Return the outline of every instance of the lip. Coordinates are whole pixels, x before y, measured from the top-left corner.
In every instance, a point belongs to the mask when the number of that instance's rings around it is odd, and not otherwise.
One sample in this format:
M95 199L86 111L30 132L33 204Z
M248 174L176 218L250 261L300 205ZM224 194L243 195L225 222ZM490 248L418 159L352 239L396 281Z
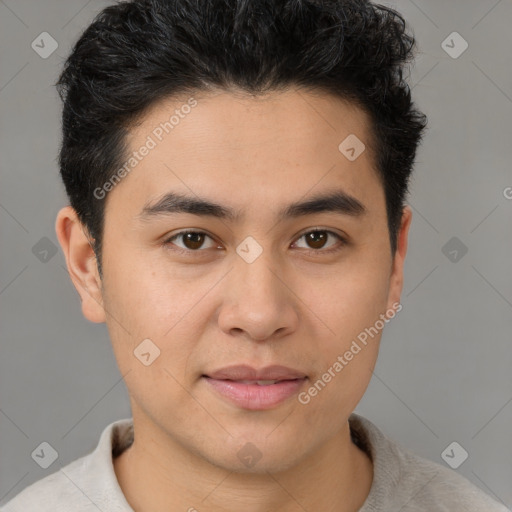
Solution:
M278 365L270 366L260 369L256 369L247 365L237 365L220 369L202 376L209 386L225 400L241 408L251 410L263 410L273 408L297 393L307 380L307 376L301 371ZM278 381L272 384L260 385L255 381Z
M274 365L265 367L258 370L248 365L233 365L209 373L204 375L213 379L224 380L231 380L235 381L244 380L287 380L300 379L306 377L306 374L298 370L279 365Z

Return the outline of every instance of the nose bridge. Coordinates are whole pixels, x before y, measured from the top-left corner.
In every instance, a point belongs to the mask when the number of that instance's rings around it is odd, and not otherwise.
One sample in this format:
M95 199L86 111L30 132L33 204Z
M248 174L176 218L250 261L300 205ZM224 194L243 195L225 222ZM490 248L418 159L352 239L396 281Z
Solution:
M281 281L276 277L277 267L276 262L273 257L271 249L261 247L261 249L255 246L254 242L250 241L241 243L237 250L239 257L235 264L234 272L236 275L232 276L237 280L239 292L238 299L242 299L246 297L251 299L248 303L252 304L254 308L262 308L266 306L269 309L278 307L278 303L284 298ZM246 253L242 252L248 249Z

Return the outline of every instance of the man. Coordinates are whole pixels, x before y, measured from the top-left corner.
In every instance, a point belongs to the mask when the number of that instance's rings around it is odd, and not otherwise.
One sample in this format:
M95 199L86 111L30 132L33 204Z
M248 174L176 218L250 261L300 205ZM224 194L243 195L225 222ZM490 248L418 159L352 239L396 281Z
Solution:
M71 204L58 212L56 231L87 320L107 324L117 362L129 391L133 418L118 421L105 428L96 450L22 491L3 510L204 511L435 511L502 511L507 510L455 472L404 450L368 420L353 413L370 382L383 328L399 311L411 209L404 204L416 149L426 125L425 116L415 109L401 73L415 46L399 13L367 1L245 0L127 1L105 9L79 39L58 82L64 105L60 170Z

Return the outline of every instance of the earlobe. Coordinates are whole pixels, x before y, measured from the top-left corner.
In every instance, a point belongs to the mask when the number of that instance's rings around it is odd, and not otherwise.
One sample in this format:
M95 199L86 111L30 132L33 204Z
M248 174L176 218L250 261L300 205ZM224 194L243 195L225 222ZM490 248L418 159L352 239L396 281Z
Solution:
M86 228L81 224L75 211L71 206L67 206L58 211L55 227L57 236L65 257L68 271L72 281L81 299L83 315L93 323L105 323L105 316L101 286L101 279L99 275L96 257L86 232Z
M412 210L409 205L406 205L402 212L401 225L397 235L397 248L394 256L390 281L390 287L388 297L388 308L391 308L394 303L399 303L403 285L403 270L408 244L408 234L412 219Z

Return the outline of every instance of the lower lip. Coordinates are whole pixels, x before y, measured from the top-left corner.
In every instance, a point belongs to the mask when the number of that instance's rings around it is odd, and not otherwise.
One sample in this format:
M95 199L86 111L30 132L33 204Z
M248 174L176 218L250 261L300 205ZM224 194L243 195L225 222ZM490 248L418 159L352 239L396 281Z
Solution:
M265 386L261 386L256 384L246 384L235 381L214 379L207 377L203 377L209 385L213 387L218 393L231 402L244 409L255 410L263 410L272 408L294 395L296 395L305 382L306 378L282 381Z

